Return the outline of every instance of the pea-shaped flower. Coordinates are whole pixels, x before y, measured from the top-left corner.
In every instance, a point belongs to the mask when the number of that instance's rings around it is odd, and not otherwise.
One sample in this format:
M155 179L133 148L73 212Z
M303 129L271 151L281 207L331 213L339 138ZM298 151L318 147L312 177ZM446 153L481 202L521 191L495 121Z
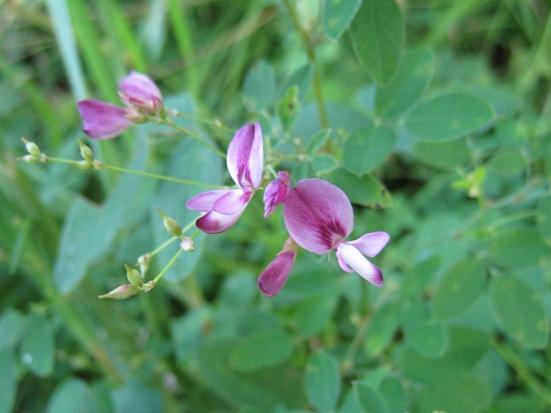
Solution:
M119 95L127 107L123 108L106 102L95 100L85 100L79 101L77 106L82 119L82 129L89 136L94 139L102 140L114 138L122 133L136 122L144 121L147 116L159 114L163 109L161 92L155 83L147 76L133 71L119 83Z
M284 171L280 171L277 178L269 183L265 190L263 199L264 203L264 216L265 218L272 214L272 213L279 204L283 203L288 195L290 190L291 182L288 172Z
M263 139L261 127L258 123L246 124L236 132L228 148L227 155L227 168L230 175L239 188L224 190L214 190L201 193L186 202L187 208L205 213L196 221L197 227L205 232L213 234L225 231L235 224L245 209L261 182L263 170Z
M287 229L293 240L301 247L316 254L324 254L335 249L340 267L347 272L355 272L374 285L379 286L383 285L383 276L382 271L365 257L375 257L384 247L391 237L385 232L373 232L365 234L356 240L348 241L347 238L352 231L354 223L354 215L352 205L344 192L333 184L321 179L306 179L300 181L289 193L284 204L284 218Z

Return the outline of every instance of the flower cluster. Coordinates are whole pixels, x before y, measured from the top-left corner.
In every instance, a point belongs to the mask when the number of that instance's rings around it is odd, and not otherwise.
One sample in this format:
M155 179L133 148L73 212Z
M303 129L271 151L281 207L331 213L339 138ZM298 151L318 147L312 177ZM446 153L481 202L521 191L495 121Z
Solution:
M340 267L347 272L355 272L374 285L379 286L383 284L382 272L365 257L375 257L391 239L385 231L368 233L355 240L347 240L353 229L354 217L352 205L344 192L333 184L321 179L305 179L292 186L291 178L286 171L279 171L275 179L268 184L264 191L264 218L269 216L282 203L285 223L289 236L281 251L259 276L258 285L264 295L273 296L279 293L293 268L298 246L315 254L322 255L334 250ZM236 223L257 191L261 188L264 168L263 136L260 124L252 123L244 126L236 132L227 150L227 169L237 188L214 190L201 193L186 202L187 208L200 212L201 216L196 221L196 226L205 233L214 234L226 231ZM161 93L156 84L147 76L136 72L132 72L119 83L119 96L126 107L122 108L105 102L84 99L77 104L83 121L83 131L93 139L110 139L120 134L133 124L150 120L166 120L168 112L163 105ZM126 290L120 292L122 296L135 292L143 285L136 282L134 277ZM164 217L165 226L171 233L176 224L167 226L168 217Z
M259 276L258 285L263 294L270 296L277 295L284 285L292 269L297 254L297 245L308 251L320 255L335 251L339 265L345 272L355 272L374 285L379 286L383 284L383 272L365 257L375 257L384 247L391 237L385 232L370 232L353 241L346 240L352 231L354 223L354 215L352 206L346 194L336 186L322 179L305 179L300 181L293 187L288 173L282 170L273 181L268 184L264 192L264 216L268 217L279 204L283 204L285 225L290 236L277 256ZM198 194L187 202L187 207L203 214L195 223L202 231L212 234L225 231L235 224L244 211L256 191L260 188L263 171L263 136L259 123L245 125L237 131L229 146L227 156L227 167L230 175L238 187L234 189L209 191Z

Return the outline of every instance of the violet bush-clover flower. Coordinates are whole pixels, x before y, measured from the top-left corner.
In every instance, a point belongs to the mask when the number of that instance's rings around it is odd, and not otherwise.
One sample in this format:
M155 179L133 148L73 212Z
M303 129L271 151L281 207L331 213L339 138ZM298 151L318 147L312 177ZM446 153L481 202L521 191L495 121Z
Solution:
M236 132L228 148L227 155L227 168L233 180L240 188L223 190L214 190L201 193L186 202L186 206L190 209L204 213L196 222L197 227L206 233L215 234L225 231L235 224L247 206L255 192L260 187L263 171L263 137L260 124L252 123L244 126Z
M276 296L283 287L286 282L295 262L296 254L296 244L290 237L285 243L282 249L271 263L263 270L258 279L257 285L263 294L269 297Z
M94 139L102 140L114 138L122 133L129 127L148 116L160 114L163 110L162 96L158 87L148 76L133 71L119 83L119 95L126 107L122 108L106 102L95 100L85 100L79 101L77 106L82 119L82 129L89 136Z
M275 209L278 205L284 202L288 195L290 190L291 181L288 172L284 171L280 171L277 178L269 183L264 192L263 200L264 202L264 218L268 217Z
M290 192L284 203L284 219L287 230L294 241L305 250L321 255L335 249L340 268L347 272L355 272L374 285L379 286L383 284L383 272L365 257L374 257L382 250L391 237L385 232L373 232L365 234L356 240L346 241L352 231L354 222L354 215L352 206L346 194L336 186L324 180L318 179L306 179L300 181Z

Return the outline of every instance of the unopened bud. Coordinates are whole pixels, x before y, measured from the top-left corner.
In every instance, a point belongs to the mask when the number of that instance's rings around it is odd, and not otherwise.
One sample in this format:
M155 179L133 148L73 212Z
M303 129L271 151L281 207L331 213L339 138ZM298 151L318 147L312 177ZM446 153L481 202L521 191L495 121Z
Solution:
M26 162L30 163L34 162L38 162L38 158L32 155L26 155L20 158L20 159Z
M89 162L90 163L94 161L94 156L92 151L91 148L86 145L81 141L79 141L80 151L81 156L84 160Z
M182 250L186 252L190 252L194 250L195 249L193 239L189 237L184 237L181 241L180 246Z
M222 122L218 119L216 118L214 121L214 126L218 128L222 128L223 126Z
M151 280L145 283L144 283L142 288L144 292L148 292L152 290L156 285L156 281L155 280Z
M143 284L143 275L137 270L127 265L125 265L127 279L131 285L137 288L141 288Z
M151 259L151 255L148 253L145 254L139 257L137 261L140 268L140 271L143 276L147 271L148 270Z
M165 214L163 213L165 212L160 211L165 229L171 234L175 236L180 236L182 233L182 229L178 223L173 219Z
M25 146L28 153L34 157L39 158L42 154L38 146L33 142L29 141L24 138L22 138L22 140Z
M134 286L130 284L124 284L120 286L105 294L98 296L98 298L103 299L126 299L137 294L140 290Z

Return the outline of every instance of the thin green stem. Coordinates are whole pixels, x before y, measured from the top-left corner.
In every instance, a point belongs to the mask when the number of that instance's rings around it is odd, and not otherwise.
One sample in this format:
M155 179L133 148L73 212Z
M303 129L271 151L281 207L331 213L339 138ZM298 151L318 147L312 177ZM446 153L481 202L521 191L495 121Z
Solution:
M315 46L311 40L309 34L301 24L294 2L290 0L283 0L284 3L290 15L293 25L301 38L309 60L314 68L313 88L320 119L321 128L327 128L329 125L323 93L321 74L316 59Z
M160 272L155 276L153 280L153 284L156 285L159 281L165 274L174 264L182 253L183 251L182 249L178 249L176 253Z
M213 185L192 180L168 176L137 170L125 168L103 163L98 164L99 169L104 169L146 177L180 184L212 189L224 189L224 186ZM80 161L77 161L47 156L47 161L61 163L79 167L80 168L82 167Z
M149 254L150 257L153 257L170 245L176 240L179 239L178 237L174 236L164 242L156 248L151 252Z
M507 343L499 342L496 338L492 338L491 343L494 348L500 355L513 369L518 375L521 380L536 394L548 405L551 406L551 394L544 384L541 383L531 372L530 368L527 367L524 361Z
M226 158L225 154L212 144L202 138L190 130L174 122L172 118L168 117L158 121L159 123L170 127L190 137L208 148L222 158Z

